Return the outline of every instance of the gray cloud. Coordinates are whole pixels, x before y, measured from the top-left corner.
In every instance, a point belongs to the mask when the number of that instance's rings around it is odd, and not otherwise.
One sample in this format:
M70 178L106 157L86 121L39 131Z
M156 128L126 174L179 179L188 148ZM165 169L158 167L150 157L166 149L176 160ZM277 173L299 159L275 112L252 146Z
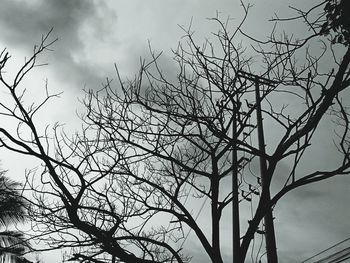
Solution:
M60 81L70 82L80 88L85 84L90 88L100 82L104 75L103 69L95 64L89 61L96 50L91 49L91 45L96 42L103 42L111 34L107 34L111 26L116 20L116 15L106 7L103 1L65 0L43 0L33 1L5 0L1 2L0 17L1 42L5 43L10 50L12 47L24 49L27 51L31 50L34 44L41 40L41 35L45 34L53 27L52 38L58 37L58 41L52 48L56 51L48 56L49 62L54 65L56 76L58 76Z
M110 63L106 69L113 70L112 65L108 59L115 60L119 66L124 68L122 76L127 77L130 72L136 73L139 66L139 56L147 55L147 38L152 39L152 47L158 50L176 47L178 36L184 34L176 24L187 25L194 15L194 28L201 39L202 34L207 36L216 29L204 18L214 16L216 10L225 12L220 16L225 19L227 13L237 21L241 11L238 1L219 1L214 4L209 1L174 2L168 1L140 1L118 2L118 27L115 27L117 16L102 0L1 0L0 11L0 41L10 49L21 49L29 53L36 42L53 27L53 38L58 37L59 41L52 47L55 51L45 58L50 62L57 78L78 89L82 88L85 83L88 88L98 87L101 81L107 74L103 63ZM281 199L275 209L277 242L281 262L299 262L349 235L349 224L350 210L346 208L350 199L347 194L350 178L336 178L336 179L301 188L291 192ZM265 6L286 11L286 0L276 3L272 0L264 1L252 0L255 6L248 20L248 33L262 38L270 30L271 24L262 22L271 17L274 13ZM319 165L327 167L334 161L334 153L327 143L333 143L328 135L320 138L319 148L304 166ZM166 76L173 80L177 71L168 54L164 54L159 61ZM194 262L209 262L202 248L194 241L185 245L194 257ZM276 172L277 186L281 186L289 169L287 163ZM122 51L117 59L110 55L115 51L113 45L120 45ZM118 37L123 38L123 43L118 43L113 35L118 30L123 30ZM275 132L266 130L267 136L275 140ZM293 5L302 6L306 1L297 0ZM225 251L225 259L230 257L230 250ZM102 51L105 57L100 57ZM328 154L321 155L321 151ZM203 220L209 217L203 216Z
M338 177L298 188L290 192L286 195L278 202L274 211L275 221L275 226L278 250L280 259L284 262L300 262L328 247L348 237L349 234L347 220L350 216L350 211L346 208L348 205L348 198L344 195L347 191L350 182L350 178L345 176L338 176ZM277 172L276 178L281 178L283 175L288 174L288 164L282 163ZM310 161L318 164L323 162L312 157ZM331 166L332 161L325 162Z

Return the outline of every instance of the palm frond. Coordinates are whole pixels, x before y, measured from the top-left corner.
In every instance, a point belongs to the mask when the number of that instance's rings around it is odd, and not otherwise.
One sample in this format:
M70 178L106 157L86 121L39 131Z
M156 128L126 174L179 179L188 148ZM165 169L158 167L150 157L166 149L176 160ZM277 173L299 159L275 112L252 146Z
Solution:
M20 184L10 179L4 175L6 171L0 170L0 227L7 227L12 224L16 224L25 220L26 216L26 203L24 199L21 195L18 189L20 186ZM17 263L31 263L23 257L23 253L30 249L30 245L21 232L15 231L0 231L0 262Z
M0 262L13 263L33 263L33 262L26 259L25 257L13 255L14 254L8 254L4 255L0 255Z
M23 233L16 231L0 231L0 250L5 247L15 247L21 245L19 246L30 248L29 242L26 240Z
M19 222L23 222L25 219L25 206L26 204L23 197L22 197L17 189L21 185L16 182L11 180L5 176L3 172L0 172L0 226L6 226L10 224L15 224Z

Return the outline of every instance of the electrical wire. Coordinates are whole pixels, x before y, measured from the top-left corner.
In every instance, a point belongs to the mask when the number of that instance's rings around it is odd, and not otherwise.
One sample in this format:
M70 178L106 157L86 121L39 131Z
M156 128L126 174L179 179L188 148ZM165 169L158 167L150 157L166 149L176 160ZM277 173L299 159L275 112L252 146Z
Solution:
M197 214L195 218L195 222L196 221L201 213L208 198L208 195L206 195L206 197L203 202L200 209ZM192 229L193 228L190 228L187 233L181 245L180 244L180 248L183 248L183 246L187 239Z
M301 263L305 263L305 262L309 261L309 260L314 258L331 249L349 240L350 240L350 236L349 238L347 238L329 247L325 249L313 256L301 262Z

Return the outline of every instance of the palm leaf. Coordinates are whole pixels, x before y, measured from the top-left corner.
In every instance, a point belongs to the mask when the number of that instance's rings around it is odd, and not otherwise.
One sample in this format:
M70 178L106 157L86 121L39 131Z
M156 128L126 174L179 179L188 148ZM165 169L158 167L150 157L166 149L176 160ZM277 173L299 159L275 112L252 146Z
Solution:
M0 261L4 259L5 262L13 263L20 262L25 262L23 257L22 256L25 251L29 248L30 248L29 242L25 239L23 234L19 232L15 231L4 231L0 232Z
M24 221L25 217L25 202L23 198L17 189L20 185L19 183L15 182L4 176L4 174L0 172L0 226L6 226L10 224L13 224Z
M6 227L6 230L9 225L18 223L24 221L26 217L25 208L26 204L23 197L22 197L17 189L19 188L20 184L16 182L11 180L4 175L5 171L0 171L0 227ZM0 231L0 262L16 263L20 263L31 262L22 257L23 254L30 246L28 241L26 241L23 234L17 231Z

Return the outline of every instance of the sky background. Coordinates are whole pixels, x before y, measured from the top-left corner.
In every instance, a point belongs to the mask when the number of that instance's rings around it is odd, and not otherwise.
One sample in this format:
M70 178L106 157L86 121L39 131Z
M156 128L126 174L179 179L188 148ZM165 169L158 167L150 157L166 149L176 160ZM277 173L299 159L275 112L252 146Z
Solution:
M162 58L165 70L171 74L172 69L170 48L176 48L179 39L185 34L179 26L187 28L192 19L192 27L201 43L211 32L215 32L215 26L205 18L215 17L217 11L222 19L231 18L233 27L239 23L243 13L238 0L152 0L146 1L138 0L126 1L116 0L112 1L64 0L0 0L0 49L6 48L12 56L8 71L10 75L26 58L30 56L34 45L53 27L52 38L59 38L53 47L53 52L46 53L41 61L50 63L46 67L37 69L31 73L26 83L31 90L33 96L38 96L47 78L50 92L63 92L61 98L52 102L39 121L40 125L57 122L67 123L67 127L77 127L79 122L75 113L79 106L78 98L83 95L82 89L99 89L106 77L115 78L114 63L116 63L122 76L131 78L137 73L140 57L148 57L148 40L155 51L165 51ZM349 178L339 177L294 191L283 198L275 209L275 224L280 262L300 262L327 247L350 236L349 218L350 214ZM295 1L251 0L253 6L244 28L250 34L263 40L270 32L272 25L268 20L276 13L283 17L291 14L288 4L307 9L314 1ZM332 165L334 153L326 150L332 143L330 139L330 123L323 123L319 139L319 150L308 161L311 167L320 164L323 168ZM8 176L22 180L25 168L30 168L34 165L31 159L21 159L19 166L18 157L10 153L1 151L2 168L9 169ZM194 262L205 262L198 247L190 236L187 248L194 256ZM284 26L286 32L296 34L302 33L302 24L288 24ZM230 235L222 237L225 254L230 257ZM53 263L60 262L60 255L51 253L42 257ZM282 164L278 172L282 174L288 170L288 164ZM269 137L269 130L265 131Z

